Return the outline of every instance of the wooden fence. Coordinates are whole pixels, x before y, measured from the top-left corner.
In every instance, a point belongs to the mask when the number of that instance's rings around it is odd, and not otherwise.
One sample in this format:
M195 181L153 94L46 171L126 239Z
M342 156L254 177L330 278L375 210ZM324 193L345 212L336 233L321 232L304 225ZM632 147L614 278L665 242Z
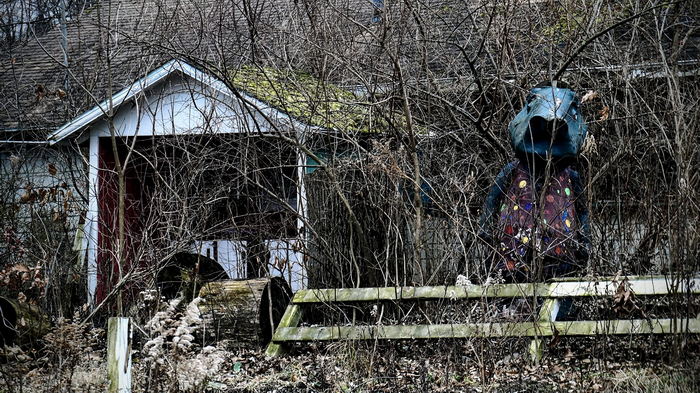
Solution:
M700 318L680 318L613 320L555 321L559 297L597 297L614 296L622 291L629 291L636 296L647 296L673 294L700 294L700 277L673 280L662 276L643 277L621 277L589 281L573 281L563 280L547 283L534 283L455 286L314 289L298 291L287 308L266 351L268 356L277 356L284 353L287 345L293 342L343 340L394 339L476 338L517 336L533 338L530 347L531 356L537 361L542 355L542 341L538 338L557 335L566 336L690 333L700 333ZM485 299L490 298L544 298L536 321L451 324L408 325L330 326L299 327L302 320L304 306L325 303L349 303L387 301L456 299Z

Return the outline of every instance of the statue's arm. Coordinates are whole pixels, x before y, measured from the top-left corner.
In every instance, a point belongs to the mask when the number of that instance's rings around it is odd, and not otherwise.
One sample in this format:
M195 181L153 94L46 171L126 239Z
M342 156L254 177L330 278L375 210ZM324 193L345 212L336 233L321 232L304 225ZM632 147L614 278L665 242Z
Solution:
M491 242L490 223L494 215L499 208L502 202L512 177L512 172L517 165L517 161L508 164L500 171L491 187L485 200L479 220L479 237Z
M580 228L580 241L582 245L582 252L587 259L591 244L591 232L589 218L589 213L586 195L581 178L578 172L574 170L571 170L571 176L575 200L575 206Z

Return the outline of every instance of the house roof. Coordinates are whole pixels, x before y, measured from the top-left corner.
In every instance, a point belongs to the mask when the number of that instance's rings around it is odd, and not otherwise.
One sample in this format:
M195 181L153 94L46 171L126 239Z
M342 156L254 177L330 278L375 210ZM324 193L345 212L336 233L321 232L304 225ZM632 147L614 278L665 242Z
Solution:
M285 122L297 128L307 129L311 128L334 129L349 132L370 132L382 130L389 126L387 120L372 112L371 107L349 91L330 83L324 83L310 75L304 73L249 66L230 72L230 82L247 104L262 112L269 118ZM55 144L78 132L107 114L111 105L113 111L175 73L186 75L208 87L231 98L239 98L224 82L179 59L174 59L155 69L111 97L81 114L48 135L47 139L50 144ZM402 117L399 113L397 117L400 121Z
M283 30L302 10L298 4L289 0L273 0L261 2L255 10L248 10L239 2L164 2L156 0L102 0L69 21L66 30L66 51L62 46L63 36L59 25L35 34L0 51L0 140L28 141L33 140L45 140L49 133L54 139L58 134L55 130L85 120L91 109L97 107L116 92L132 89L134 81L149 82L146 73L174 58L194 58L205 63L214 63L222 69L240 69L242 64L254 63L247 21L254 16L258 29L258 39L270 46L281 45L280 34L289 37ZM349 0L363 6L347 8L353 12L372 14L372 4L361 0ZM210 23L216 23L221 29L210 34L207 30ZM319 115L315 114L307 118L318 124ZM268 95L264 96L273 104L282 104ZM64 52L68 54L68 68L63 64ZM262 95L262 91L247 85L252 90ZM220 20L219 15L228 15L225 20ZM250 68L241 74L249 75Z
M382 53L395 50L407 83L415 94L437 90L459 107L468 107L476 101L469 86L475 75L494 75L496 81L513 75L513 88L525 87L547 75L548 67L558 64L582 38L627 15L627 8L611 8L605 16L588 21L585 4L569 4L570 10L555 2L519 2L516 8L494 6L488 2L467 2L455 0L438 0L413 4L386 2L376 23L374 2L367 0L329 0L325 2L299 2L292 0L264 0L251 4L239 0L228 2L170 2L159 0L101 0L68 23L66 30L68 68L63 65L62 33L58 26L31 36L0 51L0 140L45 140L48 134L144 77L146 73L174 58L197 59L189 64L216 64L219 76L233 83L249 74L243 64L266 64L278 69L310 70L340 85L356 84L366 89L387 88L381 92L388 101L401 88L396 82L395 67ZM373 129L378 119L362 101L323 83L323 94L336 98L341 108L313 90L315 82L305 83L303 75L283 72L286 88L301 87L322 105L306 104L269 95L264 86L248 85L242 89L306 122L316 125L358 131ZM609 53L584 51L570 68L586 71L584 67L604 67L598 75L605 79L610 65L646 63L658 58L659 45L627 47L629 25L615 29L608 38L617 44ZM673 54L680 61L697 60L700 52L700 34L697 29L686 37L682 52ZM503 53L502 39L489 40L497 24L512 25L508 37L508 62L485 53ZM440 103L428 97L427 121ZM672 35L664 35L662 45L670 48ZM644 67L644 73L657 72L659 67ZM688 13L689 27L698 22ZM273 80L280 79L272 72L263 72ZM589 31L580 30L587 20ZM382 30L383 24L392 26L387 32ZM445 81L437 88L432 84Z
M123 89L111 97L83 113L60 127L55 131L48 135L49 144L55 144L65 139L106 115L111 105L114 110L175 73L180 73L192 78L202 84L215 91L231 98L239 98L236 94L231 91L226 84L214 77L197 69L183 60L174 59L162 65ZM269 118L286 123L296 128L308 129L309 125L300 122L295 118L260 100L253 96L243 93L239 93L245 102L264 114Z
M0 125L1 139L45 139L47 133L55 129L105 98L113 91L118 91L143 75L143 71L163 63L168 57L154 49L145 47L132 40L126 39L123 35L139 35L146 39L158 22L153 1L125 0L121 1L103 2L87 10L66 25L66 52L68 60L68 68L64 64L63 39L61 29L55 26L40 34L32 35L0 52ZM106 22L107 6L114 7L111 23ZM105 45L106 37L110 29L113 34L110 38L113 44Z

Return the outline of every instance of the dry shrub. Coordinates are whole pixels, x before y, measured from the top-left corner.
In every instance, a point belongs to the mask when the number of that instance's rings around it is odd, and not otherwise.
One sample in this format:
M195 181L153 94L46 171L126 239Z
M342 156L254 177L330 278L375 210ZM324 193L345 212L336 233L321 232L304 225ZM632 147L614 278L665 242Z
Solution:
M202 321L198 305L203 299L198 297L186 304L182 296L162 304L162 308L145 325L148 337L141 350L142 355L134 370L135 390L151 392L186 392L191 393L204 392L212 378L218 374L231 355L220 348L209 346L202 347L196 338L201 331Z
M0 367L0 372L3 378L0 382L0 389L4 389L8 392L103 392L107 386L107 371L105 359L105 351L104 330L93 327L91 323L80 322L82 316L77 312L72 320L59 318L54 328L44 336L40 348L22 350L18 347L5 347L4 362Z

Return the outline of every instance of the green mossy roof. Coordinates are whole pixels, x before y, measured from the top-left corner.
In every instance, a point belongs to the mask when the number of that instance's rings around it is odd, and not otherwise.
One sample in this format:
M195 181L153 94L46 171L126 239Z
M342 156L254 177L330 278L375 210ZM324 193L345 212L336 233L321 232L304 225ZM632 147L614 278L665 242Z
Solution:
M388 122L367 102L357 97L351 92L330 83L324 82L308 74L276 69L247 66L230 73L230 78L234 87L288 114L293 117L310 125L347 132L381 132L387 130L389 126Z

